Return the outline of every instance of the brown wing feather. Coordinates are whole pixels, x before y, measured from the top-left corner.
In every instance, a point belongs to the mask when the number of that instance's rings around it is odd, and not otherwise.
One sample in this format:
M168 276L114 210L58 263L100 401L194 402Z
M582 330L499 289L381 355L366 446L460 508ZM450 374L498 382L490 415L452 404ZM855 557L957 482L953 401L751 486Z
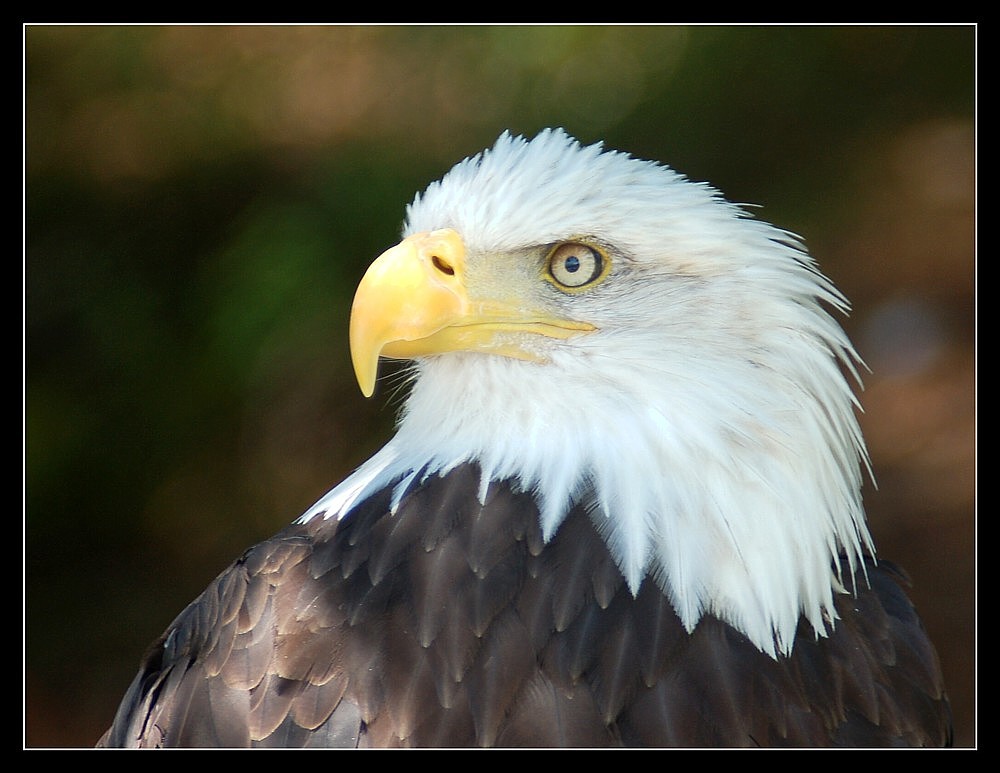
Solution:
M394 515L389 513L386 491L362 503L345 519L296 524L244 554L174 621L146 658L102 744L110 746L554 746L943 745L950 739L950 720L936 656L904 591L905 580L892 567L866 565L871 586L836 599L840 620L824 638L803 623L790 658L771 659L725 623L708 616L689 634L652 580L633 598L583 508L576 509L544 548L532 497L504 483L493 484L484 505L477 502L478 470L463 466L443 476L415 482Z

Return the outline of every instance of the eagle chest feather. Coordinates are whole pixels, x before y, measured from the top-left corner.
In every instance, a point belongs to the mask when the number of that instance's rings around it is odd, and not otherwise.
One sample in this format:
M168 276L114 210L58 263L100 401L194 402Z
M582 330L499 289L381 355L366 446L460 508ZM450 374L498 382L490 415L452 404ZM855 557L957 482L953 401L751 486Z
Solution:
M575 509L549 544L543 542L532 497L503 482L492 485L484 505L478 502L479 471L470 465L412 486L394 513L389 513L389 490L372 496L343 521L317 519L293 526L249 551L179 617L147 664L146 679L158 701L145 729L158 727L156 712L178 717L148 739L167 746L620 746L884 745L891 737L918 744L946 742L946 724L937 720L940 736L929 739L914 717L931 726L942 713L943 697L933 671L920 664L934 661L912 608L889 571L868 566L873 588L840 598L841 620L829 637L817 639L807 625L799 634L791 657L774 659L762 653L736 630L710 615L689 635L657 585L648 579L634 598L587 513ZM896 696L904 696L912 707L903 711Z

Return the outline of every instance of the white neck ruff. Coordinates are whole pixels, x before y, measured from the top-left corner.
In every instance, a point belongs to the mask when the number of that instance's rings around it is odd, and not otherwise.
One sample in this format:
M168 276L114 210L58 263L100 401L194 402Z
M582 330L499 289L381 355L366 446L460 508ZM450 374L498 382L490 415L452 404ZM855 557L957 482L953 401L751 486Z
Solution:
M491 480L513 479L537 497L544 536L551 538L572 506L583 499L633 593L648 575L659 584L690 631L704 614L713 614L739 629L763 651L773 655L789 653L801 615L822 635L834 618L833 593L842 591L845 580L835 575L836 555L844 549L853 560L872 548L860 500L860 432L842 390L850 391L828 356L812 364L824 370L795 388L784 373L769 373L765 364L747 362L745 375L706 361L697 373L622 372L614 390L594 388L593 361L604 347L596 341L579 356L556 357L553 367L483 355L449 355L422 363L395 437L382 450L302 516L344 517L355 503L397 480L397 498L417 475L440 474L469 461L482 468L481 502ZM835 386L832 395L817 391L828 382ZM627 354L616 348L616 361L629 362Z

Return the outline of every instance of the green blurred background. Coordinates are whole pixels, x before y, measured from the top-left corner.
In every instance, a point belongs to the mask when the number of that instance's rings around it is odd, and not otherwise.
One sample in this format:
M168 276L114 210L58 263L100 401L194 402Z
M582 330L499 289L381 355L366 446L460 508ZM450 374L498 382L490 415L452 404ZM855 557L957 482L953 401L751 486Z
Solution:
M970 26L725 27L625 26L25 26L24 440L25 648L25 746L89 746L105 730L144 650L181 608L246 547L290 521L388 438L396 409L383 392L366 402L354 384L345 342L352 290L370 260L396 240L406 202L459 159L488 145L503 128L527 134L558 124L580 138L664 161L694 179L711 181L733 200L762 205L761 217L805 236L812 252L856 305L847 327L874 372L866 380L864 423L879 484L865 494L880 553L909 569L916 601L939 648L953 699L959 745L975 745L975 401L975 28Z

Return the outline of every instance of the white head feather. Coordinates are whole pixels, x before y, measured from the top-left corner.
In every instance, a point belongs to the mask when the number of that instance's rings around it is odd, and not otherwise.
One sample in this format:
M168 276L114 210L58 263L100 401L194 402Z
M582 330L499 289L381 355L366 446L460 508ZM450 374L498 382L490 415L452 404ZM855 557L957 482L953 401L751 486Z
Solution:
M861 502L861 468L868 460L855 413L855 396L840 367L856 375L853 346L824 306L844 311L848 303L814 265L794 236L748 216L707 186L691 182L665 166L578 143L559 130L547 130L530 141L504 133L492 149L460 163L410 205L404 233L455 228L471 253L502 254L585 236L606 245L615 257L615 272L593 292L567 298L562 311L599 328L592 334L552 343L545 365L482 354L454 354L421 360L396 435L385 448L302 517L342 517L358 499L396 480L400 493L415 475L438 473L472 460L482 466L484 495L490 480L513 479L538 496L544 534L552 536L573 504L584 499L633 593L649 574L663 588L689 631L705 613L725 619L769 654L788 653L803 614L820 636L834 617L833 595L843 589L835 568L838 551L846 550L853 565L872 547Z

